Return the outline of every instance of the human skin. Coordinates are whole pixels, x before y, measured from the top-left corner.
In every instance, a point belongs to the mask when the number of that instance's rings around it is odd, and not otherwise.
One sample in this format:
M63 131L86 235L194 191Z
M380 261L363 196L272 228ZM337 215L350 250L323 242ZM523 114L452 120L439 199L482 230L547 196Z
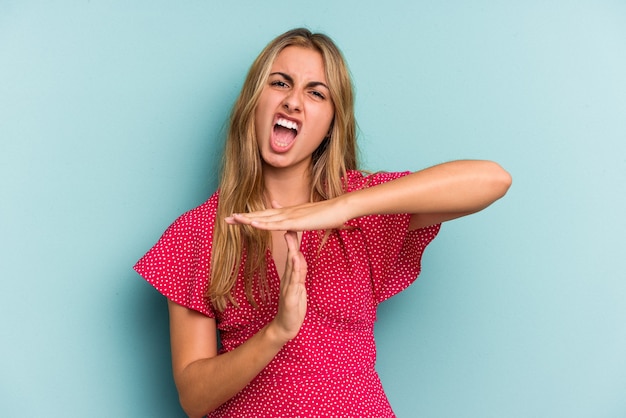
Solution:
M276 170L280 176L285 176L289 173L306 173L311 163L312 155L328 132L334 115L334 105L331 101L322 58L320 53L312 49L294 46L288 46L280 52L271 67L269 79L259 99L255 112L255 127L257 142L263 163L263 177L271 177ZM291 121L297 128L297 134L293 141L282 147L274 131L278 119Z

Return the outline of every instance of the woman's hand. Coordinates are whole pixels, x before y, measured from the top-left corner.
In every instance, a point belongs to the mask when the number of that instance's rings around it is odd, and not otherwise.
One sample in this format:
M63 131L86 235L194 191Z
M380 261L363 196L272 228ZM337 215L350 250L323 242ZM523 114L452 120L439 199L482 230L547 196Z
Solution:
M339 228L343 227L346 222L351 219L347 205L343 204L342 195L340 197L324 201L282 208L275 202L272 201L274 208L261 211L253 212L242 214L234 214L224 219L228 224L245 224L260 229L266 230L291 231L322 230Z
M288 251L285 271L281 279L278 311L276 316L270 325L276 333L279 340L286 342L294 338L298 333L303 323L307 307L307 296L305 284L307 269L307 265L304 257L299 248L297 233L293 231L287 231L285 235Z

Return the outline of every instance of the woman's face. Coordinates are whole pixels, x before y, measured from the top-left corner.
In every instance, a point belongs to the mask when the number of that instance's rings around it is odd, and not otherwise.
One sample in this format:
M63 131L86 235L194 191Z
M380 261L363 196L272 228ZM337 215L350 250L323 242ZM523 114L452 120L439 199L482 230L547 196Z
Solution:
M334 106L330 97L322 56L317 50L296 46L288 46L280 52L272 65L269 77L260 96L255 112L255 124L258 146L266 169L302 168L303 170L308 169L313 153L328 134L334 115Z

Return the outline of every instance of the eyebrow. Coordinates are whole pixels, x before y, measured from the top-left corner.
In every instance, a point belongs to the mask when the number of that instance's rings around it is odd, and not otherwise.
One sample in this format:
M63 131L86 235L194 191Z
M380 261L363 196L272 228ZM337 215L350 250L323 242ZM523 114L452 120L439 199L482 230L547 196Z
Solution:
M281 72L275 72L270 74L270 76L279 75L285 79L285 80L291 84L294 84L294 78L289 75L285 73ZM329 87L324 83L319 81L312 81L306 84L307 87L316 87L321 86L325 88L330 91Z

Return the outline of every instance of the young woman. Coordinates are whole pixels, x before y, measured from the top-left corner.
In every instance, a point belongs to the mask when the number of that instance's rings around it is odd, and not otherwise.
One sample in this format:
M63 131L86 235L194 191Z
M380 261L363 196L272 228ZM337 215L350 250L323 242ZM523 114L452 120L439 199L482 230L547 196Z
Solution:
M484 209L506 193L512 178L496 163L485 161L454 161L416 172L364 174L358 170L352 88L347 67L339 50L327 36L296 28L274 39L254 61L232 113L218 191L205 203L181 216L134 268L168 298L173 371L182 406L189 416L232 417L394 417L374 368L376 354L373 330L377 305L407 287L419 275L422 252L439 231L440 223ZM218 350L218 329L223 347Z

